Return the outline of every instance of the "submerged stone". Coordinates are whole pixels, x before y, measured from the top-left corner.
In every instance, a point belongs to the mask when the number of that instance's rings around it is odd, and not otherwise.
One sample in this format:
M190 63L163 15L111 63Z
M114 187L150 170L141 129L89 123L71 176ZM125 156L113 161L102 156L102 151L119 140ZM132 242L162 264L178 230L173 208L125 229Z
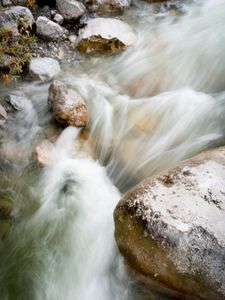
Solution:
M192 159L186 161L178 166L151 177L142 182L126 194L117 206L114 213L115 225L115 235L118 246L129 267L137 276L140 280L150 283L154 282L172 291L182 299L205 299L209 300L220 299L225 299L225 174L225 148L221 147L204 152Z

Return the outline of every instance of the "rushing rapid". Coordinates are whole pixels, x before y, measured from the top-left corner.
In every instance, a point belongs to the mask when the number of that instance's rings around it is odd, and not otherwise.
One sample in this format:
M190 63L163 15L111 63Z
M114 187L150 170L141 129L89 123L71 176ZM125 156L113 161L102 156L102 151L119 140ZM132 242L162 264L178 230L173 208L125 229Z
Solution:
M84 132L75 128L57 129L51 120L51 116L47 104L49 83L37 83L21 82L13 93L24 93L31 101L22 103L18 113L10 118L7 126L0 129L0 201L13 208L11 218L0 217L0 300L140 300L160 299L159 295L142 287L126 273L122 259L119 254L114 240L113 211L122 194L146 177L165 169L209 147L224 144L225 84L224 38L225 34L225 0L209 1L177 1L177 10L161 5L152 5L135 1L132 8L122 17L136 30L137 42L133 47L121 54L114 56L87 58L85 62L65 63L62 71L58 78L78 91L86 101L90 118L89 128ZM54 136L55 141L50 164L42 170L33 161L32 152L46 133ZM6 94L8 89L2 89L2 95ZM168 299L166 295L161 299Z

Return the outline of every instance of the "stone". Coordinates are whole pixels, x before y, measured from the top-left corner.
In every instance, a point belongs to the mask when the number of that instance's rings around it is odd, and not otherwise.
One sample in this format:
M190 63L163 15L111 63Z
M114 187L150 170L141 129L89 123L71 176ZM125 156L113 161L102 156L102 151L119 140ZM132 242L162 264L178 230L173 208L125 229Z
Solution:
M69 88L63 83L59 81L54 80L51 84L49 90L49 95L48 102L53 111L53 113L55 120L62 124L74 126L79 127L84 127L88 124L89 118L86 105L83 99L80 94L79 94L74 90Z
M0 126L4 124L6 122L7 118L7 113L3 106L0 104Z
M117 52L123 50L135 43L135 35L130 26L124 22L116 19L110 18L96 18L88 20L87 24L84 28L79 31L79 34L77 46L78 50L83 53L102 52Z
M36 32L43 40L50 41L55 41L62 40L66 38L68 34L68 30L64 28L58 24L54 22L43 16L39 16L36 22Z
M64 20L63 16L57 13L56 13L53 18L53 22L54 21L59 24L61 25L64 21Z
M206 151L192 159L186 161L177 166L145 180L128 192L118 204L114 212L115 228L115 237L119 248L125 259L129 270L140 280L151 284L157 284L173 292L182 299L203 299L208 300L225 299L225 173L225 146Z
M85 7L81 2L74 0L56 0L56 6L59 12L63 17L64 19L68 21L75 20L79 18L86 12L86 8Z
M131 3L131 0L102 0L104 1L98 0L85 0L85 4L91 11L96 12L100 15L113 15L118 13L122 13L125 9L129 7Z
M35 154L34 152L35 159L40 166L45 166L51 164L52 154L52 152L54 147L53 143L52 143L48 140L43 140L35 149Z
M58 61L52 58L48 57L42 57L44 58L38 57L40 58L33 58L30 63L29 66L29 78L33 80L48 80L53 78L60 73L61 70L60 65Z
M2 4L5 8L5 6L9 6L13 5L12 1L10 0L2 0Z
M34 24L34 20L33 16L31 12L28 8L21 6L14 6L9 9L1 11L0 14L0 27L15 30L15 28L19 29L19 27L23 26L23 29L31 30Z
M73 45L76 41L77 39L77 36L74 34L71 34L71 36L70 34L68 38L69 40Z

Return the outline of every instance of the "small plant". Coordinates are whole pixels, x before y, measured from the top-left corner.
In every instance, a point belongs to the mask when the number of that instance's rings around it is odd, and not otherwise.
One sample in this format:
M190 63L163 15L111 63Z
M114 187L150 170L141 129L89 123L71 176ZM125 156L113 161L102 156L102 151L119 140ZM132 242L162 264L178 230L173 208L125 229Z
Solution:
M24 30L20 32L22 33L15 35L12 29L0 28L0 77L5 81L9 81L12 79L16 79L23 71L26 63L31 60L32 57L31 48L35 41L35 37L28 32L30 31Z
M27 2L27 6L32 10L36 10L38 6L36 0L28 0Z

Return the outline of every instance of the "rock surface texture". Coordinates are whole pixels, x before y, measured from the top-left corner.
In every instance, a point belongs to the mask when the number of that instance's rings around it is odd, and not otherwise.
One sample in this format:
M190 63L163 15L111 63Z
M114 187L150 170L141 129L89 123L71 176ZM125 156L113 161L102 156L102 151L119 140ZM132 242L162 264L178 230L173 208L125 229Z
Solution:
M117 52L123 50L135 43L135 35L130 26L127 24L119 20L111 18L96 18L88 20L87 24L79 33L78 42L77 47L79 51L83 53L100 52Z
M183 299L206 299L210 300L225 299L225 175L225 148L221 147L204 152L192 159L188 160L176 167L163 172L142 182L126 194L118 204L114 212L115 228L115 235L118 246L130 269L142 280L149 283L159 284L179 295Z
M83 99L80 94L78 94L75 90L68 88L64 83L54 80L50 86L49 91L49 95L48 102L53 111L53 113L55 120L62 124L74 126L79 127L84 127L88 124L89 118L86 105Z
M63 17L66 21L75 20L79 18L85 13L86 9L84 5L80 2L75 0L56 0L56 6L59 12Z
M18 33L18 27L21 26L25 29L32 29L32 28L34 24L34 20L33 16L31 12L28 8L21 6L15 6L9 9L0 11L0 27L10 29L14 32L17 31L17 35Z
M96 12L100 15L110 15L118 13L122 13L124 10L130 6L131 2L130 0L87 0L85 2L85 4L91 11Z
M29 68L29 77L34 80L47 80L51 79L58 74L61 70L60 66L58 61L54 59L46 57L42 57L44 58L33 58L30 63Z
M41 16L37 18L36 25L36 32L43 40L50 41L54 41L61 40L65 39L68 34L68 33L67 29L64 28L58 24L50 20L47 17Z

